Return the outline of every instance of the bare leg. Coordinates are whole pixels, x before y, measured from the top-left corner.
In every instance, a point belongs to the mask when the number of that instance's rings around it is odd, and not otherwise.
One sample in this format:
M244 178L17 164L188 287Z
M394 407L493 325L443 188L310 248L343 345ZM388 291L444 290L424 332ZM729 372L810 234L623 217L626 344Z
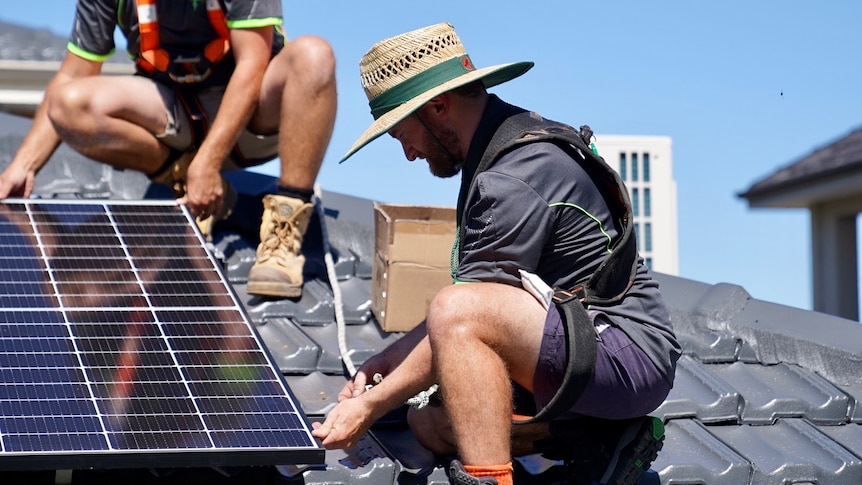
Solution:
M155 135L164 131L167 121L167 114L161 98L153 82L140 77L103 75L84 78L70 82L58 88L49 100L49 117L62 140L77 151L90 158L121 168L134 169L151 174L161 166L168 154L168 148L159 142Z
M281 171L279 183L302 189L312 189L333 132L337 103L334 56L328 43L322 39L310 36L302 36L290 42L270 64L264 79L259 107L250 124L252 132L264 134L279 132L279 154L281 161Z
M432 302L428 317L428 332L432 348L435 374L441 387L445 409L450 421L455 442L464 463L474 465L502 464L511 460L511 428L512 410L511 379L531 390L544 325L545 311L527 292L518 288L497 284L475 283L445 287Z
M439 455L456 455L458 451L452 429L443 407L429 407L421 410L411 409L408 413L408 423L419 443L432 452ZM536 453L535 441L551 438L548 423L533 423L522 425L516 425L512 427L511 436L511 454L516 457Z

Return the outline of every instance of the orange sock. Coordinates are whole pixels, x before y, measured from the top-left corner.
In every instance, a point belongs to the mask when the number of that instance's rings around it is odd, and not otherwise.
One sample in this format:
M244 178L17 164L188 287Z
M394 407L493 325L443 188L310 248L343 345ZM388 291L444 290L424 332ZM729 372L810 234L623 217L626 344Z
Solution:
M513 466L511 461L503 465L486 465L482 466L464 465L464 470L473 477L494 477L499 485L513 485Z

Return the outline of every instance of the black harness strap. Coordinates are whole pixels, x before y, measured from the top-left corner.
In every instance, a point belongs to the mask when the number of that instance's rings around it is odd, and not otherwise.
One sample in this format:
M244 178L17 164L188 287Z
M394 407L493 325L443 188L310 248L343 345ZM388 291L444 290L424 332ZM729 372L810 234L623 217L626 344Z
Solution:
M551 420L569 409L577 402L593 375L595 368L597 336L594 325L585 308L592 304L609 305L621 300L632 284L637 268L637 248L632 226L633 214L627 190L618 174L588 147L593 133L587 125L578 130L566 125L545 120L534 113L525 112L508 118L497 131L480 161L471 185L477 175L491 167L501 156L515 148L528 143L549 142L561 147L578 163L583 167L602 192L616 222L621 229L619 238L612 242L610 254L587 280L569 289L555 288L554 301L563 320L566 337L567 369L561 385L549 403L529 419L512 421L515 425ZM464 239L464 228L462 223L460 240ZM459 206L464 207L464 200L459 200ZM466 198L466 194L462 193L460 199Z
M191 124L192 142L192 147L199 148L208 132L209 126L209 120L205 110L197 94L194 90L178 84L176 91L177 98L188 115ZM230 157L238 166L246 168L252 165L239 149L238 145L234 144L231 151Z
M175 93L183 108L188 115L191 125L192 145L195 149L200 147L208 131L208 119L205 111L197 95L189 89L184 89L178 85Z

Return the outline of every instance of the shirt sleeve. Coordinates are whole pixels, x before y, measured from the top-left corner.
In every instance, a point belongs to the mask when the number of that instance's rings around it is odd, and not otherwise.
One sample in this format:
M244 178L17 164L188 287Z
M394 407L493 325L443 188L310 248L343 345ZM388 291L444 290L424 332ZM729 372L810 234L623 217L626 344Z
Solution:
M277 0L225 0L226 16L228 27L240 29L245 28L254 28L268 26L278 26L282 25L282 4Z
M75 17L67 48L71 53L88 60L103 62L113 54L115 49L114 38L114 31L117 25L117 15L115 2L102 0L86 1L79 0L77 3Z
M522 180L500 173L489 171L480 174L467 201L467 209L463 222L465 229L461 246L463 255L456 274L456 282L493 282L521 286L519 270L535 272L548 236L552 232L553 218L547 202Z

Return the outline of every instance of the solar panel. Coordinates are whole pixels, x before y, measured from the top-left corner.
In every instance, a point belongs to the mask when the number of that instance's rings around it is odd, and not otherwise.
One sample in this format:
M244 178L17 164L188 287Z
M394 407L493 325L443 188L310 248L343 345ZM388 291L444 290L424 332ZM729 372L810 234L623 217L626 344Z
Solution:
M80 201L10 200L0 204L0 469L51 469L290 464L323 463L324 452L311 435L308 422L197 230L188 212L171 201Z

